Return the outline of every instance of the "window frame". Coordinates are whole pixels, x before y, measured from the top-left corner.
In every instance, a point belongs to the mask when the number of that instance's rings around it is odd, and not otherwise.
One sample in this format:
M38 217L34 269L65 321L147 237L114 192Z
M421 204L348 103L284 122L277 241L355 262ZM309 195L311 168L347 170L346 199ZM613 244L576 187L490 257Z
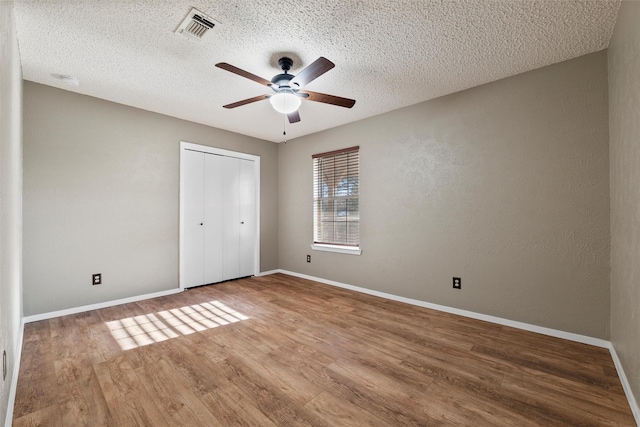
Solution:
M314 250L341 253L346 254L359 255L363 252L360 247L360 226L359 222L360 210L360 205L359 201L360 197L359 191L360 173L359 161L360 153L359 146L346 148L312 155L313 163L313 236L311 249ZM318 222L317 202L323 198L317 195L318 190L317 163L318 159L330 159L345 154L357 152L357 163L358 167L356 176L358 181L358 191L355 197L351 194L343 198L346 200L358 199L358 218L357 222L358 232L357 236L358 240L357 244L351 245L345 242L338 242L334 243L328 242L320 242L316 241ZM334 195L326 198L335 201L337 196ZM345 178L352 177L348 172Z

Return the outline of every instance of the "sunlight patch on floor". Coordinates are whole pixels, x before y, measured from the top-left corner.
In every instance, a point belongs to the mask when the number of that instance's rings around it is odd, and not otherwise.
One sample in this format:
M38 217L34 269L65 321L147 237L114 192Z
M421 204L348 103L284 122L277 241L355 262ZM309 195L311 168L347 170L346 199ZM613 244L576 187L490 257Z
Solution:
M232 309L218 301L204 303L172 309L105 322L114 338L123 350L128 350L189 334L226 325L248 319L248 317Z

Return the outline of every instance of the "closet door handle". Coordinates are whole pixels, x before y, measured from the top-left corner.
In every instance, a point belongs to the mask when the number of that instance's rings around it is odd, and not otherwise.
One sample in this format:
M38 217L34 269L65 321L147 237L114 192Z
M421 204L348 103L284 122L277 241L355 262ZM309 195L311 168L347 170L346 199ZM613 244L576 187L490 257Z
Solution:
M201 227L203 224L204 223L200 223Z
M244 224L244 221L242 221L241 224Z

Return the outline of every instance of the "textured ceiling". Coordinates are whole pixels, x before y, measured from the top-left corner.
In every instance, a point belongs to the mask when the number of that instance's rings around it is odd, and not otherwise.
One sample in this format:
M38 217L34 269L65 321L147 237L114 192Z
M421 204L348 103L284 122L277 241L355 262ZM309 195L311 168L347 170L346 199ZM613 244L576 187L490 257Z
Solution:
M214 67L217 62L226 62L268 79L279 73L276 60L284 54L294 58L293 74L323 55L337 66L305 88L358 100L352 110L303 100L299 111L303 121L286 125L287 139L313 133L606 48L611 37L620 1L590 0L472 0L464 1L358 0L315 0L293 1L271 0L195 0L185 1L151 0L96 0L92 1L50 0L17 0L14 5L24 79L280 143L283 139L284 116L275 112L266 100L227 111L222 105L269 92L269 88ZM197 43L173 32L193 6L220 22ZM78 87L64 85L58 75L72 75L82 82Z

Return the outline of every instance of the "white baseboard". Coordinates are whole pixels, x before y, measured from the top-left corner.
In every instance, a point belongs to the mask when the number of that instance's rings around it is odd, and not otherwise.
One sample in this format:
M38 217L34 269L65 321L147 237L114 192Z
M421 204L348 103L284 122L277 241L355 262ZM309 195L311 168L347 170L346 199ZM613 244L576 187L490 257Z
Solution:
M20 323L20 328L17 345L18 346L13 365L13 370L9 392L5 421L4 426L11 426L13 419L13 412L15 403L15 399L17 391L17 385L20 368L21 356L23 344L24 330L24 320Z
M269 275L281 272L281 270L271 270L269 271L261 272L256 275L256 277L260 277Z
M617 371L619 378L635 419L637 425L640 426L640 408L636 399L635 398L629 382L618 356L616 351L612 343L609 344L609 349Z
M568 332L553 329L488 315L417 300L377 291L316 277L285 270L278 270L277 272L318 282L354 291L422 307L475 319L551 336L604 348L610 348L610 342L605 340Z
M126 298L78 307L40 314L24 317L22 322L27 323L54 318L62 316L84 312L92 310L101 309L123 304L133 302L170 295L182 292L184 289L177 288L154 293L135 296Z

